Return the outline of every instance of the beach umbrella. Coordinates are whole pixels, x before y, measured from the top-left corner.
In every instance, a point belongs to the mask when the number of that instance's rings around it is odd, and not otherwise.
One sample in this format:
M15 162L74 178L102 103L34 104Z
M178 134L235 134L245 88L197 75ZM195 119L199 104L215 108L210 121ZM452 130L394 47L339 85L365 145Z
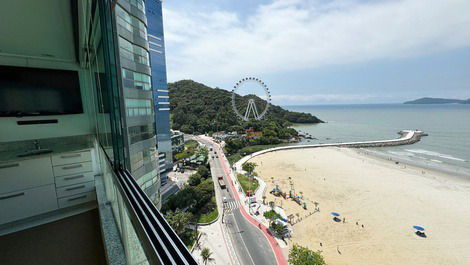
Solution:
M335 212L331 212L332 215L336 217L339 217L341 215L339 213Z
M418 231L424 231L425 229L423 227L419 226L413 226L414 229Z

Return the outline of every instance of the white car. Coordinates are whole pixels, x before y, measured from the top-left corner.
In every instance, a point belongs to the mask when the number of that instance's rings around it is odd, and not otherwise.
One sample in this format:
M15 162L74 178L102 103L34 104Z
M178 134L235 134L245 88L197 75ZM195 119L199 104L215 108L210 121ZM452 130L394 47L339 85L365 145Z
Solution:
M227 203L227 199L224 195L223 199L223 203Z

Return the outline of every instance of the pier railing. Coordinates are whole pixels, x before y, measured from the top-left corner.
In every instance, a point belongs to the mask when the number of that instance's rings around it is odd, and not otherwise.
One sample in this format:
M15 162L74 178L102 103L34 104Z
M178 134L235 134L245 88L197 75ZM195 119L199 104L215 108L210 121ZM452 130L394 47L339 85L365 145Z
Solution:
M402 136L396 139L369 141L350 142L338 143L316 144L287 146L277 147L272 148L259 151L252 154L244 157L237 162L233 165L237 168L250 159L256 156L266 153L283 150L298 149L310 148L331 147L363 148L368 147L384 147L404 145L412 144L420 141L422 136L427 136L427 134L422 131L418 130L403 130L397 133Z

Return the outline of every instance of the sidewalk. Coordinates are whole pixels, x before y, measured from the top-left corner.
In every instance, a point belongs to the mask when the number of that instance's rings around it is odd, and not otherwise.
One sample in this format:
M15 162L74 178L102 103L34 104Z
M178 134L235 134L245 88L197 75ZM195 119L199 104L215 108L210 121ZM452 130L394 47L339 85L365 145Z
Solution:
M193 250L192 254L195 259L200 263L198 264L203 264L201 256L201 250L207 246L212 254L214 261L209 264L224 265L240 265L232 261L231 255L235 255L235 253L228 253L229 249L234 249L228 247L227 244L228 239L225 238L223 229L220 220L219 220L214 223L210 225L204 226L199 226L197 230L201 233L201 237L199 241L200 245L199 247L196 246Z

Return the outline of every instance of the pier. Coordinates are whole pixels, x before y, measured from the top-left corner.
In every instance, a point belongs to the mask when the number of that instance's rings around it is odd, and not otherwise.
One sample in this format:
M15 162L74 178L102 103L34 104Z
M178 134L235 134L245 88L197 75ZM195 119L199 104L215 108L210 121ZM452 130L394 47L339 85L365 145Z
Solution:
M244 157L236 163L236 167L241 165L250 159L254 157L265 153L283 150L300 149L310 148L331 147L361 148L370 147L386 147L404 145L412 144L418 142L424 136L428 135L422 131L418 130L403 130L397 133L401 136L399 138L387 140L367 141L351 142L335 143L319 144L297 145L278 147L268 149L259 151L252 154Z

